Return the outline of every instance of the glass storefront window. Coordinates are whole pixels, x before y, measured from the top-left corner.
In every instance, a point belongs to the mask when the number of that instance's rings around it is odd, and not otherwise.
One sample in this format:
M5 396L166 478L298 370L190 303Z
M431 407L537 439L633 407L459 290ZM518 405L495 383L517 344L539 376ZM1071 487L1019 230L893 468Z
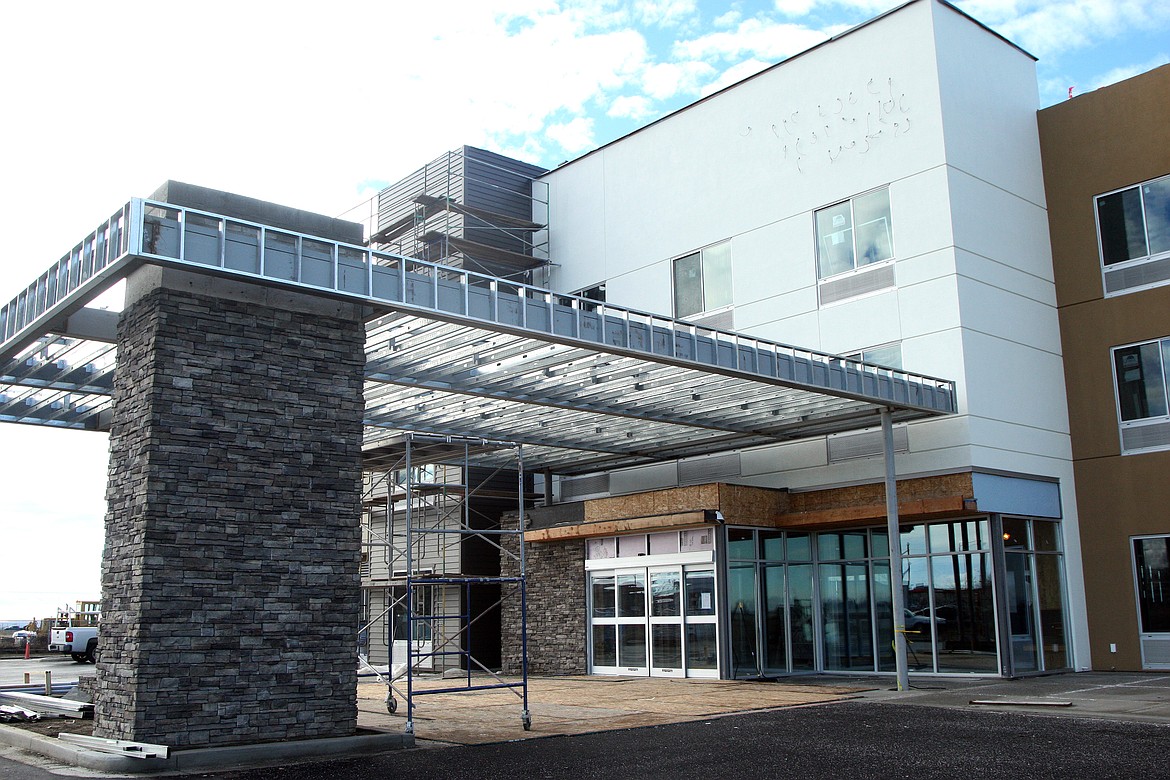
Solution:
M1004 549L1031 549L1028 530L1029 521L1021 518L1006 518L1002 519Z
M779 561L784 559L784 536L783 532L775 531L759 531L759 557L764 560L775 561Z
M811 561L812 557L811 541L809 534L803 533L787 533L787 559L790 561Z
M969 672L992 673L998 669L995 634L994 601L990 572L990 554L942 556L932 558L932 576L934 600L934 613L939 672Z
M730 565L728 575L728 605L731 631L730 646L733 677L758 674L760 670L757 657L757 602L756 566L752 564Z
M1043 659L1045 670L1052 670L1069 667L1065 633L1063 587L1061 560L1060 556L1039 554L1035 556L1037 588ZM1041 526L1041 522L1036 522L1035 527Z
M763 666L766 673L785 673L787 669L787 654L785 604L786 606L785 567L781 565L768 565L763 568L763 643Z
M1032 521L1032 527L1034 539L1034 549L1038 551L1049 552L1055 552L1059 550L1059 543L1058 534L1059 528L1057 524L1053 522L1046 522L1039 520Z
M727 555L730 560L755 560L756 556L754 531L747 529L732 528L727 530Z
M919 525L902 527L899 534L899 541L901 553L905 556L916 555L923 555L927 553L926 538L926 531L925 526Z

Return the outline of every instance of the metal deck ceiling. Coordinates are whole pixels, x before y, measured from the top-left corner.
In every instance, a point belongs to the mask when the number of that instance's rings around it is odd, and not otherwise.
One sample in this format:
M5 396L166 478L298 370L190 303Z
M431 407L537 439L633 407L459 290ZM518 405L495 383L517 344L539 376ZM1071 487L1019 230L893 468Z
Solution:
M859 362L531 287L488 276L170 204L133 199L0 311L0 421L101 430L108 428L115 354L111 315L84 308L87 302L146 262L360 302L371 312L367 323L366 448L373 452L406 431L523 443L525 464L567 474L699 455L874 426L883 407L899 422L955 412L953 382Z

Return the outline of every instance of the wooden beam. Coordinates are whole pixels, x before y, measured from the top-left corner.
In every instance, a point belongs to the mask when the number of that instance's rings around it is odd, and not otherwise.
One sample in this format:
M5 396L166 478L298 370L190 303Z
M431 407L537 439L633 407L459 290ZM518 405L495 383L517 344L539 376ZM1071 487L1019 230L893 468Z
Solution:
M885 504L868 504L858 506L834 508L781 514L774 517L767 525L776 528L840 526L879 521L887 517ZM957 516L978 511L974 501L961 495L899 501L898 513L901 520L923 520ZM734 522L734 518L729 518L729 522Z
M712 525L714 521L708 520L705 510L681 513L587 523L568 526L558 526L527 531L524 537L526 543L550 542L601 537L634 532L642 532Z

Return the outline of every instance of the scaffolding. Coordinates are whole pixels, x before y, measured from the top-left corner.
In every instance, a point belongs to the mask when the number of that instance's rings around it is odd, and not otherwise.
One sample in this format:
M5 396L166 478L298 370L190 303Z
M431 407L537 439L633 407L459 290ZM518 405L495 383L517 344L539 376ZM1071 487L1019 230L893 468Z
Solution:
M521 725L530 729L527 682L525 555L522 530L525 503L533 498L526 489L521 446L479 439L406 433L365 452L362 579L364 616L359 641L361 665L387 686L386 708L394 714L400 698L406 702L406 733L413 733L417 697L433 694L506 689L516 694L521 703ZM520 681L502 677L501 605L514 598L519 603ZM445 682L437 686L417 687L415 678L423 674ZM476 466L477 457L494 455L492 467ZM501 522L505 513L515 513L515 526ZM504 576L504 559L516 573Z
M548 184L536 178L546 170L467 145L447 153L378 193L367 227L370 245L400 255L533 284L535 271L548 268Z

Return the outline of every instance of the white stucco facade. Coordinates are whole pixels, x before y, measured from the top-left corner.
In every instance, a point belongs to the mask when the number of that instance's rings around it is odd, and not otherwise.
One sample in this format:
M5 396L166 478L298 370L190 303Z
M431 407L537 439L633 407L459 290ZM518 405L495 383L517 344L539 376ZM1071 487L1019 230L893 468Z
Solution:
M720 242L730 242L732 265L731 329L763 338L843 354L897 343L905 369L957 380L959 414L908 426L908 448L896 457L899 478L970 470L1059 482L1073 667L1090 667L1067 409L1036 119L1038 99L1033 58L943 2L917 0L548 173L552 288L575 292L605 282L608 302L671 315L673 259ZM879 188L888 188L893 241L892 285L828 303L818 281L815 211ZM824 439L741 452L736 482L795 490L817 489L882 479L881 456L832 461ZM677 485L677 470L667 465L610 474L611 493Z

